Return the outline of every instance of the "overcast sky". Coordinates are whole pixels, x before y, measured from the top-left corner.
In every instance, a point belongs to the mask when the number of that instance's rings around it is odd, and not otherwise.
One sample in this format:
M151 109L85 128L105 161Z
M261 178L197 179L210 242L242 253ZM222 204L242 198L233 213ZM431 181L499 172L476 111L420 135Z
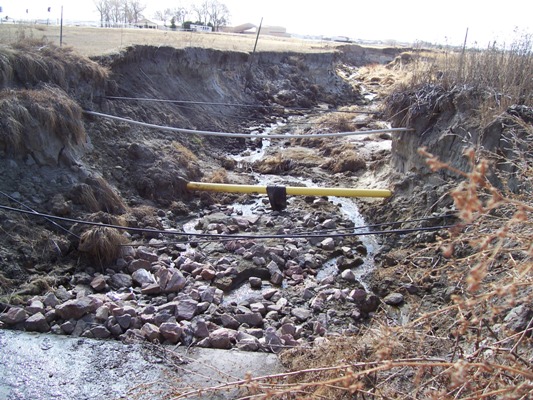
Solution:
M248 22L258 25L263 17L263 25L276 25L286 27L289 33L334 36L347 36L351 38L390 40L413 42L420 40L436 43L462 44L468 27L468 43L484 46L494 40L500 43L510 41L514 30L518 28L522 32L533 33L533 1L518 0L503 2L495 2L472 0L449 0L440 2L424 0L364 0L329 0L323 1L301 0L218 0L227 6L231 15L231 24L236 25ZM0 5L3 9L2 17L23 18L27 15L30 19L49 18L56 21L59 17L62 4L65 19L100 20L93 0L0 0ZM151 19L156 11L203 1L171 0L144 0L148 6L144 14ZM52 7L51 13L47 12L47 7Z

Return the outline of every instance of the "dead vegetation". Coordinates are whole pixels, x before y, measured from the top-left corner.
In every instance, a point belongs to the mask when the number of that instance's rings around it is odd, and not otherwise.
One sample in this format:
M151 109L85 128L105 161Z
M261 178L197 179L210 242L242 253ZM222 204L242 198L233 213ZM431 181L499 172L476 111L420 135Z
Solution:
M121 197L103 177L92 177L87 178L86 182L78 185L71 191L71 197L73 202L80 205L89 212L95 212L102 211L114 214L122 214L127 210L127 206Z
M421 80L419 70L408 86L398 86L387 103L391 110L406 116L405 122L415 123L421 115L442 113L438 106L452 91L467 99L472 92L480 93L479 111L490 111L491 117L505 110L519 114L518 120L506 119L511 129L506 131L505 151L490 153L481 149L469 149L465 154L467 170L460 170L423 149L419 151L433 173L445 170L456 176L457 182L450 194L460 222L452 229L440 231L435 240L405 251L392 263L378 273L389 279L420 287L423 293L406 293L408 307L397 308L383 304L368 326L360 326L356 335L330 336L316 342L313 348L298 348L283 352L280 357L287 368L287 373L261 377L253 377L206 389L201 392L220 392L240 387L243 398L284 399L529 399L533 390L533 222L531 144L533 133L530 102L531 84L522 80L533 64L529 52L524 51L515 65L522 71L513 71L514 54L496 51L492 48L485 53L475 50L468 61L466 52L447 59L449 69L440 73L432 65L426 66L431 73ZM497 188L491 184L490 173L497 173L500 181L518 180L512 191L507 183ZM480 59L492 64L497 53L498 64L485 66L495 80L487 83L487 76L480 72ZM399 67L413 68L413 59L405 56ZM192 390L174 397L180 399L200 392ZM486 115L478 115L477 123L485 128ZM492 164L505 164L513 168L490 169ZM509 83L500 86L494 84L505 80ZM484 129L485 135L491 135L491 129ZM457 71L454 79L450 71Z
M45 86L37 90L5 90L0 93L0 111L3 117L1 122L0 139L0 149L12 156L23 157L31 153L38 163L57 165L61 149L69 149L85 144L86 134L81 117L82 111L79 105L75 102L62 90L56 87ZM54 138L58 143L51 143L50 138ZM64 158L68 158L67 153ZM53 97L54 101L50 101Z
M97 226L86 231L81 235L78 249L88 255L93 261L105 266L117 259L120 254L121 246L127 243L126 239L117 229L103 226L101 227Z

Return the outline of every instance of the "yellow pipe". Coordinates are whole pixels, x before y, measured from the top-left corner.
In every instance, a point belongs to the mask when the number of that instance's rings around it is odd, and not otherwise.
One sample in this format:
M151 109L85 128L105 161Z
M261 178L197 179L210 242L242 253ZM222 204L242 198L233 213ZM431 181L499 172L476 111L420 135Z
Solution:
M344 188L331 188L309 187L285 187L287 195L304 195L327 196L350 197L379 197L384 198L392 196L392 191L385 189L366 189ZM198 182L188 182L187 186L187 190L213 191L218 192L245 193L267 194L267 186L227 184L221 184Z

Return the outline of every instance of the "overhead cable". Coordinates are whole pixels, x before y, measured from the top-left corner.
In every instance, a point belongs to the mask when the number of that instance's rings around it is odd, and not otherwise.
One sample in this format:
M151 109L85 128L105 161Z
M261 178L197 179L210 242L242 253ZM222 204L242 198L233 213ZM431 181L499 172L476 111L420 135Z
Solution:
M411 131L414 129L408 128L393 128L373 130L332 133L325 133L308 135L288 134L254 134L253 136L248 133L241 133L219 132L196 130L164 126L137 121L126 118L85 110L83 112L89 115L91 115L115 120L154 129L164 130L183 133L222 137L247 138L287 139L291 138L308 139L317 139L327 137L338 137L373 134L389 132L402 132Z
M330 238L343 237L360 236L386 234L403 234L421 231L433 231L452 228L456 225L445 225L430 227L426 227L399 229L375 231L368 231L337 233L305 233L291 234L293 233L275 234L260 234L256 235L244 234L220 234L210 233L188 232L173 230L167 230L149 229L130 227L126 227L118 225L72 219L72 218L61 217L0 205L0 209L41 217L47 219L51 219L73 223L112 228L120 230L142 233L154 233L166 235L172 235L211 238L238 239L273 239L296 238L315 238L332 237Z
M178 104L191 104L196 105L219 106L253 108L281 108L298 111L316 111L337 112L350 113L373 114L378 114L379 112L372 111L352 110L348 111L336 110L325 110L308 108L298 107L288 107L280 105L247 104L243 103L219 102L189 101L191 100L175 100L151 98L128 97L112 96L106 96L107 99L116 100L141 101L146 102L156 102Z

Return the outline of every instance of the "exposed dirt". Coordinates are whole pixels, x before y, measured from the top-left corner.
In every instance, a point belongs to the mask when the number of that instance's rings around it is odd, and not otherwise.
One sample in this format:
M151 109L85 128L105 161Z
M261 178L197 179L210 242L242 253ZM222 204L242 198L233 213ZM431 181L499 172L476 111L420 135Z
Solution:
M493 149L503 148L504 135L512 116L527 120L527 110L510 110L487 129L480 129L468 111L475 106L455 92L441 97L440 112L428 116L422 106L418 115L405 115L402 99L383 108L384 93L398 76L392 50L363 49L357 46L329 53L259 53L255 55L191 48L133 47L120 54L89 61L47 46L4 50L11 57L2 79L1 109L9 116L0 124L0 163L2 204L29 211L25 214L6 209L1 211L0 267L2 327L127 340L136 338L209 347L228 348L237 345L253 350L278 352L281 348L316 343L326 334L356 333L381 306L398 322L411 306L431 308L449 302L454 289L446 274L428 274L416 281L402 268L406 255L430 247L436 251L417 267L429 270L440 255L437 244L448 230L379 235L379 248L372 249L357 237L327 242L329 229L353 229L355 223L344 215L336 200L315 197L289 198L286 211L273 212L264 196L233 194L193 193L185 189L188 181L254 184L265 179L277 184L377 188L391 188L395 194L389 200L357 200L357 204L366 220L380 225L375 230L447 226L457 222L449 189L457 184L457 175L431 172L416 151L420 145L460 169L469 165L461 155L465 147L474 143ZM83 113L91 110L151 124L207 131L292 133L311 134L402 126L408 122L415 132L347 137L340 139L287 139L268 145L259 139L229 139L152 128ZM209 234L321 232L319 238L275 239L259 243L247 239L219 242L161 234L162 229L182 230L193 219L193 229ZM87 236L89 228L75 219L130 228L117 239L96 228ZM262 287L252 295L224 302L223 297L242 284ZM363 281L349 274L370 259L378 268ZM364 65L390 62L390 74L375 77ZM72 71L65 76L39 72L41 67L57 59L56 68ZM89 298L91 303L80 315L61 306ZM158 328L179 318L179 336L165 335ZM32 210L73 219L54 223L31 215ZM317 270L335 258L335 274L320 278ZM254 160L235 161L246 150L248 155L265 152ZM62 124L60 112L69 114L76 124ZM142 284L137 273L141 268L150 272ZM238 208L243 204L254 209L251 217ZM48 97L62 107L45 108ZM50 293L64 304L50 306ZM194 305L195 311L180 310L180 304ZM273 262L284 266L283 271L270 268ZM517 182L504 181L516 190ZM69 70L71 64L86 66ZM152 99L180 100L160 102Z

